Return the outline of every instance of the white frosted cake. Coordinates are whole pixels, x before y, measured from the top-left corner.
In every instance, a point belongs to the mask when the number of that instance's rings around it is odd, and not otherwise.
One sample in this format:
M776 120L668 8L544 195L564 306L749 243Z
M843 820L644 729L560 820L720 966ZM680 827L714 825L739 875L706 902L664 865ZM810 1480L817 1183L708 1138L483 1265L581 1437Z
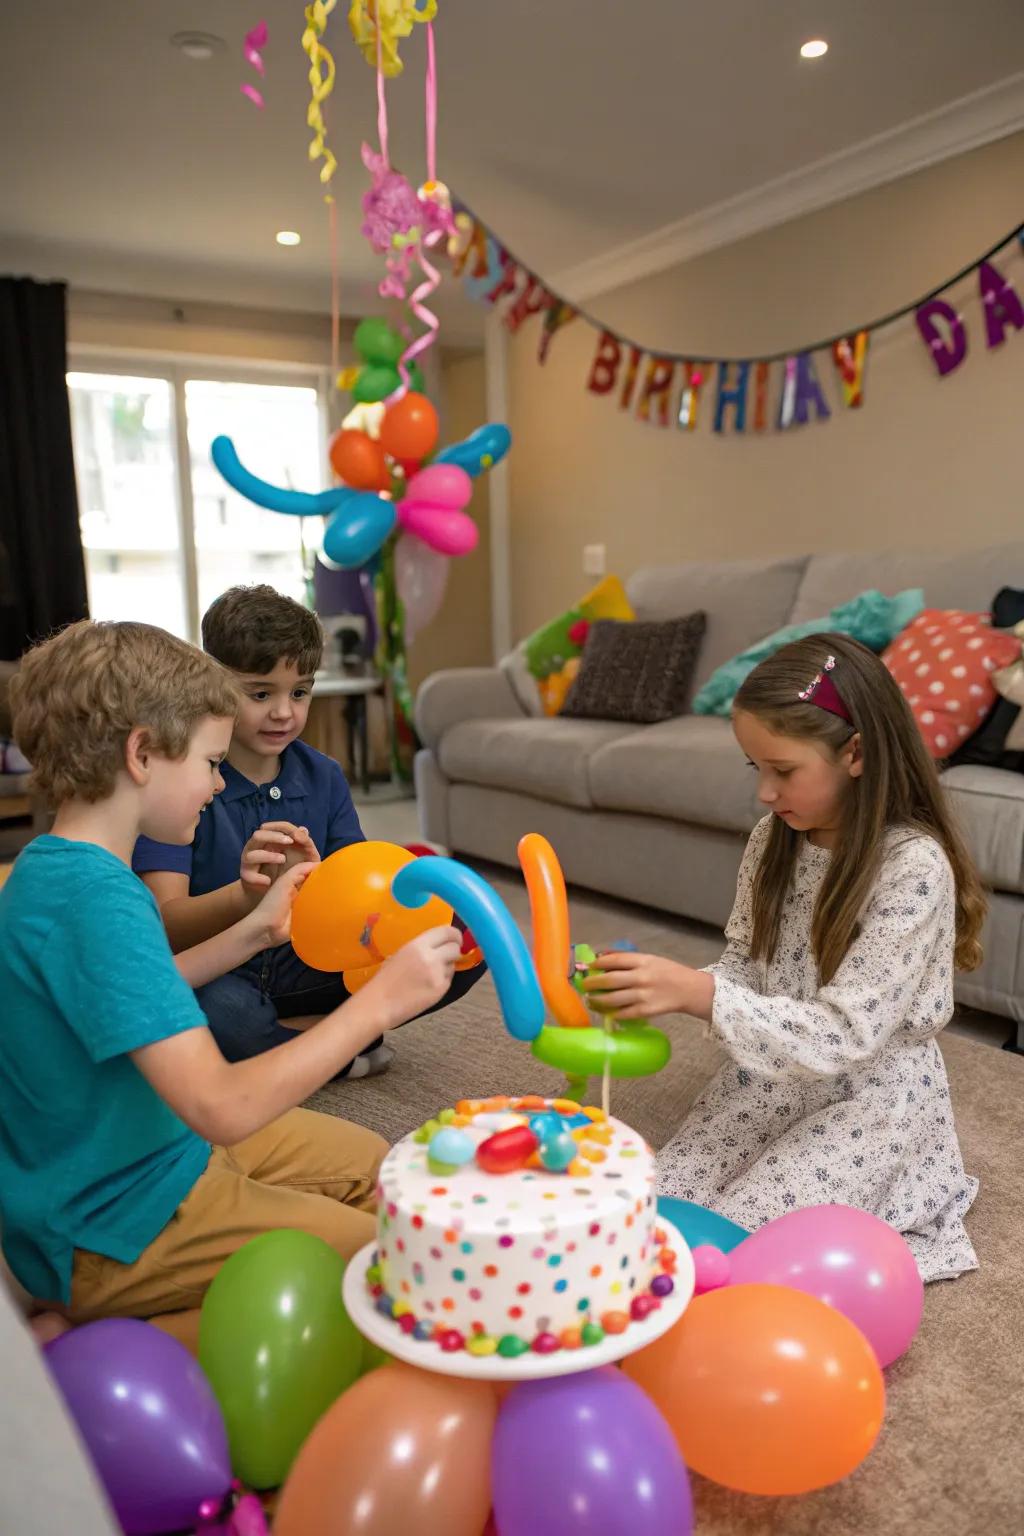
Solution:
M525 1353L587 1348L647 1317L673 1291L676 1260L656 1219L654 1155L641 1136L624 1123L568 1100L528 1097L463 1101L397 1144L382 1164L378 1194L378 1246L366 1278L379 1312L428 1348L514 1358Z

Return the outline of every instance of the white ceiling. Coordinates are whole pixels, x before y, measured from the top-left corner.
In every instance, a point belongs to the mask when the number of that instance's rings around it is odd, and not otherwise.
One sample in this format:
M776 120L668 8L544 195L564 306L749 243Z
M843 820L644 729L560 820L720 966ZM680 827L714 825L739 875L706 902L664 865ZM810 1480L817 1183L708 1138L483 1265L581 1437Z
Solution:
M526 261L569 284L612 252L657 248L659 231L726 203L757 206L757 190L834 156L842 166L865 140L901 143L895 130L977 92L986 126L997 97L1003 117L975 141L1021 125L997 86L1024 70L1023 0L592 0L439 0L440 174ZM322 311L329 306L328 242L319 182L306 157L307 60L300 50L302 0L58 0L48 9L7 0L0 15L0 140L5 147L0 194L0 267L66 278L83 286L159 296ZM328 110L343 234L344 309L357 314L373 307L378 264L359 235L359 199L368 181L359 160L359 142L375 134L374 76L348 38L346 0L340 0L326 35L338 62L338 82ZM423 28L403 48L407 71L389 87L393 158L416 180L422 176ZM264 113L242 99L241 35L263 17L269 24ZM217 33L229 46L208 63L192 62L168 44L184 28ZM817 64L798 58L799 43L817 35L830 41L830 54ZM465 334L470 308L450 293L445 311L453 331ZM302 231L302 246L284 251L272 239L279 227Z

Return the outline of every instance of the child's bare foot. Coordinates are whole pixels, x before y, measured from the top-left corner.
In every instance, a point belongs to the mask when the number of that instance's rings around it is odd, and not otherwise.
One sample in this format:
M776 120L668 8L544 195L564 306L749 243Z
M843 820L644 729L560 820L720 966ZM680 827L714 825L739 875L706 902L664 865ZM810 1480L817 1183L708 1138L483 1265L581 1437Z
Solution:
M64 1317L54 1311L47 1311L36 1314L29 1319L29 1326L40 1349L69 1330L71 1326Z

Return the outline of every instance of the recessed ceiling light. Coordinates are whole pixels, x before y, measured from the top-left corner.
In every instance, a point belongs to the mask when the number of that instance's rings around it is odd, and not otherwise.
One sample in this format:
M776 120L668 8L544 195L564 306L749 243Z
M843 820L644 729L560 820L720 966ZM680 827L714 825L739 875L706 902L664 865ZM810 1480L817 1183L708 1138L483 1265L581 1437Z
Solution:
M196 61L207 61L226 47L224 39L212 34L192 30L175 33L170 40L171 44L182 52L189 58Z
M829 44L825 41L820 39L806 41L800 48L800 56L806 59L818 59L827 53Z
M277 243L283 246L298 246L301 242L301 237L298 232L291 230L280 230L275 236Z

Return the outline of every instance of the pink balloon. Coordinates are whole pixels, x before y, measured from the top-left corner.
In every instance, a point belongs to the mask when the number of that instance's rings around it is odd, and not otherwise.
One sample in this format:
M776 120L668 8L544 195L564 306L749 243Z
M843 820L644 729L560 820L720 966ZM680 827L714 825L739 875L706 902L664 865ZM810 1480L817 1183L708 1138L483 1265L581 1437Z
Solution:
M731 1283L731 1267L729 1255L711 1245L701 1245L691 1250L695 1271L695 1283L694 1294L699 1295Z
M756 1230L728 1255L732 1283L758 1282L785 1285L815 1296L845 1315L866 1336L883 1368L907 1351L920 1323L923 1306L923 1284L909 1246L893 1228L867 1211L839 1205L824 1205L792 1211Z
M436 463L421 470L413 476L406 486L405 499L449 510L463 510L468 504L472 495L472 479L466 471L457 465L446 463Z
M409 533L420 539L437 553L452 556L469 554L476 546L480 533L472 518L462 511L406 500L398 503L397 514L399 524ZM443 469L449 466L436 466Z

